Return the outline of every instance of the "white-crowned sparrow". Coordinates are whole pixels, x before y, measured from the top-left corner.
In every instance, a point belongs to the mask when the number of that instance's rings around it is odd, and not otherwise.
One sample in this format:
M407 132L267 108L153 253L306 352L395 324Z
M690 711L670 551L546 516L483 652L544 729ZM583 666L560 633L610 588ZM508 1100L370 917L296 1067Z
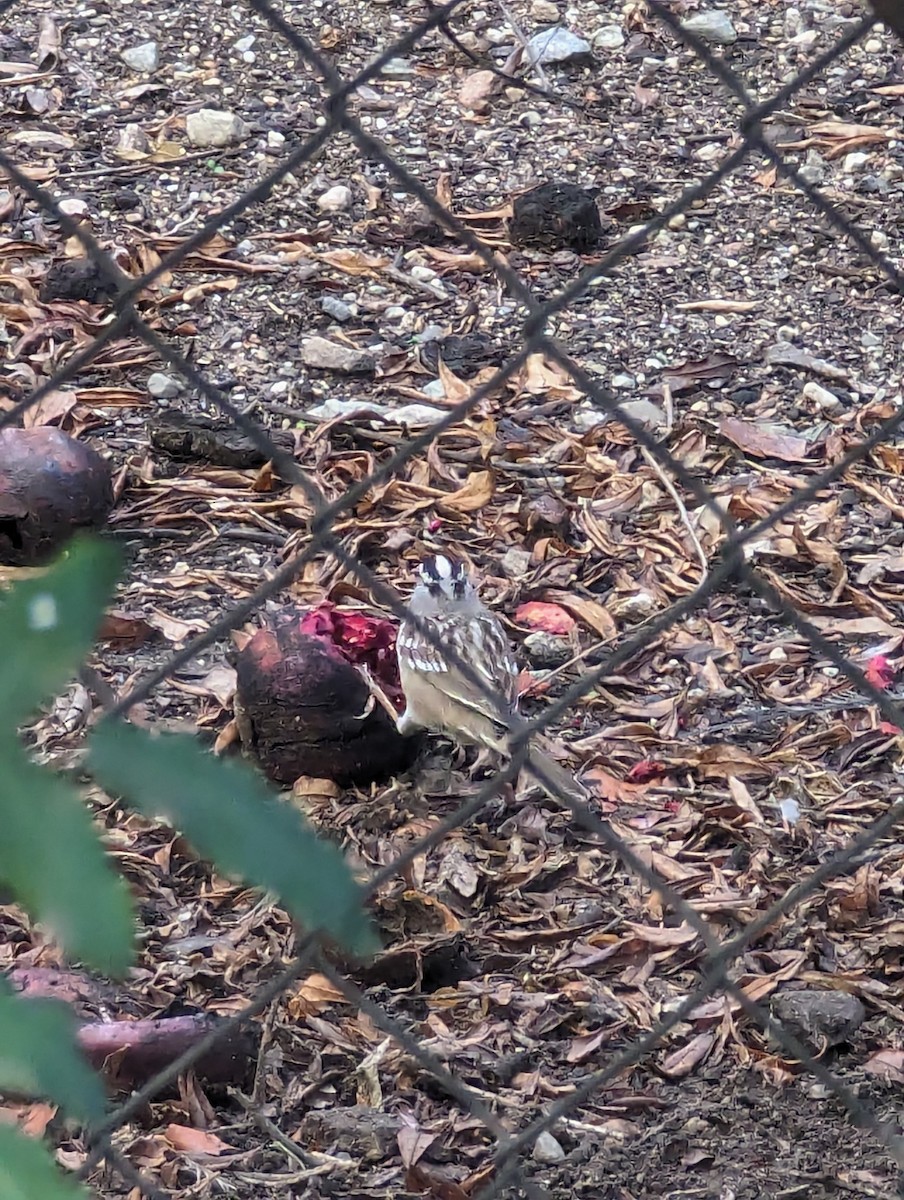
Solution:
M510 758L508 736L518 705L518 669L504 629L496 616L483 605L462 561L441 555L425 559L417 568L418 581L408 605L413 619L403 622L397 640L397 652L406 708L397 721L399 731L407 735L421 728L442 733L461 743L473 744L499 755ZM528 750L526 765L540 767L552 786L547 786L539 776L534 776L554 798L559 791L571 797L587 795L574 777L537 748L538 737L534 737ZM446 647L474 673L473 681L445 655Z

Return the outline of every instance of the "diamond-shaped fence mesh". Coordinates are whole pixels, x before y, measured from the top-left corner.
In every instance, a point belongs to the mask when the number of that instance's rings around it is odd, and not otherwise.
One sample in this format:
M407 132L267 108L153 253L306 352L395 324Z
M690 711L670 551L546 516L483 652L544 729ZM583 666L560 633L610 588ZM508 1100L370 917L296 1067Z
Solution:
M671 224L688 216L753 155L805 199L827 228L869 259L887 293L904 294L901 273L861 228L778 150L766 124L876 27L873 14L838 22L831 45L764 102L754 101L744 81L685 24L683 7L647 0L647 16L696 53L741 112L730 120L728 148L718 164L577 274L553 299L538 301L524 277L456 215L354 114L361 90L430 37L441 36L505 84L550 99L548 89L495 68L463 41L468 6L461 0L435 7L353 78L343 79L325 53L297 30L290 5L277 10L264 0L248 0L248 5L297 55L300 70L319 79L323 115L315 134L298 145L262 180L200 226L138 279L125 274L107 250L3 149L0 168L15 187L55 220L67 237L79 240L115 296L112 320L50 378L0 415L0 428L13 424L63 384L78 378L117 337L139 338L262 451L282 480L300 489L314 512L301 546L268 580L119 699L115 710L124 716L168 677L240 625L319 556L330 555L381 604L400 617L405 613L394 595L336 533L336 524L446 432L459 425L538 354L560 369L591 403L625 428L676 503L700 558L700 582L581 675L557 699L514 731L517 748L510 766L369 881L372 894L474 816L518 772L527 739L552 725L658 636L732 586L768 608L893 725L900 721L898 704L840 649L826 620L811 621L779 578L752 566L756 544L900 431L904 410L895 404L822 471L809 476L785 499L738 517L700 474L615 398L548 330L565 313ZM281 180L313 162L326 144L338 134L351 139L362 157L380 166L395 187L415 199L499 280L522 319L518 349L486 380L423 432L406 438L345 494L332 502L286 449L140 315L137 298L232 220L267 198ZM578 826L629 868L654 897L664 925L697 949L686 972L686 994L680 1003L662 1009L653 1027L571 1086L514 1112L500 1103L492 1082L466 1083L445 1066L444 1056L331 965L312 936L302 939L292 963L224 1026L160 1073L95 1129L84 1178L106 1158L108 1169L149 1198L167 1194L139 1174L110 1138L175 1078L189 1071L217 1038L265 1013L304 972L316 968L466 1115L483 1124L489 1141L466 1190L450 1182L442 1196L546 1195L535 1181L537 1139L569 1125L590 1134L600 1127L577 1119L587 1102L637 1064L662 1050L672 1030L709 1012L704 1040L744 1015L843 1105L852 1121L878 1140L897 1169L904 1165L896 1123L877 1113L825 1061L775 1020L757 1000L768 994L739 972L738 963L770 927L867 859L904 814L904 799L889 795L887 812L789 888L776 903L736 922L735 936L722 941L701 906L685 898L680 877L663 874L660 863L625 840L590 802L559 796ZM259 1114L266 1132L300 1161L297 1183L328 1170ZM722 530L717 556L709 562L693 530L700 513ZM700 507L690 518L677 490L678 486ZM897 26L897 8L877 5L877 13Z

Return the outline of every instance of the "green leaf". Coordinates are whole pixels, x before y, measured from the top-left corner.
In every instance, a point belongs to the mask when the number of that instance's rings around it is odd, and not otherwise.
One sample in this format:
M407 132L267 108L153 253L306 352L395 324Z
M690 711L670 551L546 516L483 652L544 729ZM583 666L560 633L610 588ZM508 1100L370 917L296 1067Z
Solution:
M128 889L112 867L80 795L66 780L29 762L11 732L0 727L0 878L12 887L18 899L32 915L49 926L70 955L107 974L124 974L131 961L134 922Z
M60 1105L65 1112L88 1122L99 1120L103 1116L105 1096L100 1080L76 1044L74 1015L68 1005L60 1001L42 998L23 999L3 983L0 987L0 1090L50 1100Z
M88 1193L73 1179L64 1175L41 1143L22 1135L8 1126L0 1125L0 1196L5 1200L90 1200Z
M121 557L114 546L96 539L83 536L74 540L68 549L43 576L17 584L0 601L0 731L11 732L47 697L65 685L90 649L118 574Z
M207 754L193 738L176 735L151 736L148 732L121 723L103 722L91 737L88 764L100 784L148 816L162 816L185 834L198 850L225 871L277 894L289 910L310 930L324 930L351 952L365 955L378 947L362 906L363 894L338 848L316 836L298 812L277 798L260 776L243 764L223 762Z

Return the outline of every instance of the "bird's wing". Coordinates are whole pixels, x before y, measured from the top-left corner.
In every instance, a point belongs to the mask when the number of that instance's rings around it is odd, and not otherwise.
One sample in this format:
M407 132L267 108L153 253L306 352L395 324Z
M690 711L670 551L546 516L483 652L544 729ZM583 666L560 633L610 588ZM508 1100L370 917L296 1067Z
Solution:
M453 700L505 726L517 705L518 670L504 630L492 613L470 615L464 621L460 616L421 618L420 623L434 636L428 640L412 623L404 624L397 639L399 648L414 669L422 673L439 689ZM476 679L475 684L445 656L445 646L454 652L457 658L469 665ZM485 695L478 683L483 685L489 694ZM503 702L494 701L496 696Z

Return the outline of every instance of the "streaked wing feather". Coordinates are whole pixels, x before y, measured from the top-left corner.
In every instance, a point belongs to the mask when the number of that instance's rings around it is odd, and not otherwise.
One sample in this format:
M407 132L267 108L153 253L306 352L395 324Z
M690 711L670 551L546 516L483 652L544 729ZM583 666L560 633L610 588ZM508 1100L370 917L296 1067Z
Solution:
M421 672L451 699L505 726L507 716L516 708L518 670L504 631L496 618L489 613L470 615L464 620L460 617L421 618L421 624L435 636L429 640L411 623L402 624L397 643L399 655L406 660L410 668ZM438 646L448 647L469 665L491 694L501 695L509 711L502 716L489 697L481 694L459 669L450 663Z

